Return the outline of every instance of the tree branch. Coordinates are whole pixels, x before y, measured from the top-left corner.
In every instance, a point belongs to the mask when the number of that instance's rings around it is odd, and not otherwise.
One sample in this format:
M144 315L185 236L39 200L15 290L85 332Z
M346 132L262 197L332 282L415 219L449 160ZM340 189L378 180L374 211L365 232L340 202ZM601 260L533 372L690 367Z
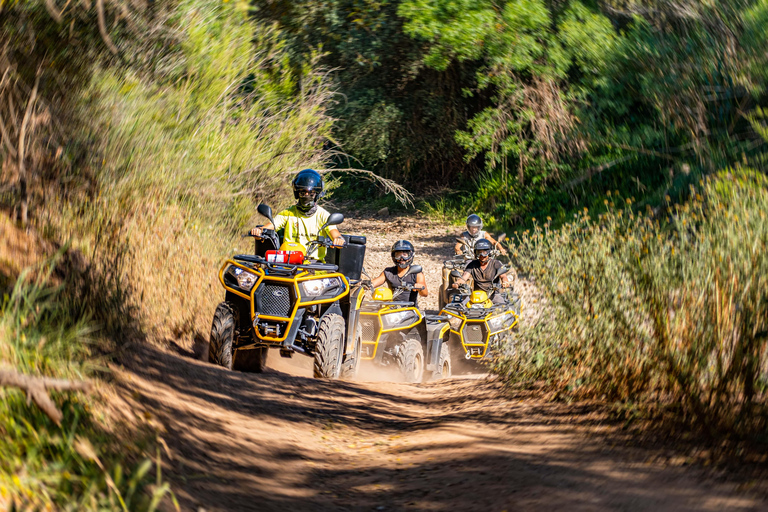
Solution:
M97 10L98 26L102 37L105 43L113 54L118 54L118 50L112 41L107 31L105 19L104 6L103 0L97 0L96 6Z
M14 387L22 390L26 392L28 401L32 400L48 417L58 425L61 425L62 414L48 395L47 390L72 391L89 391L92 383L83 381L72 381L61 379L24 375L12 370L0 370L0 387Z

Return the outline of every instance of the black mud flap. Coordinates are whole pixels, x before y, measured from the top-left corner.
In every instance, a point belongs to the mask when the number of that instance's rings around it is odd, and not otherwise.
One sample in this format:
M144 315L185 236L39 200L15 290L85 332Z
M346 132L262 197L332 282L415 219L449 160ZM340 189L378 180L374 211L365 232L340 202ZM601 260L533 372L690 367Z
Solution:
M303 321L303 316L305 312L305 308L298 308L292 322L287 335L286 339L282 342L282 346L287 349L291 349L294 345L297 333Z
M426 365L426 371L434 371L437 369L443 341L441 338L433 339L428 341L428 353L426 357L427 364Z

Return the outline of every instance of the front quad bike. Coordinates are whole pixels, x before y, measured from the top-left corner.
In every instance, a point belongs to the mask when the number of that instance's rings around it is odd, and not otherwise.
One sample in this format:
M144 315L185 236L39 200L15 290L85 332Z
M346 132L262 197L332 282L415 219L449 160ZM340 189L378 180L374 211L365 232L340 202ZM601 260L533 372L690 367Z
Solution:
M361 340L358 311L364 295L360 277L366 242L365 237L344 235L344 247L334 247L331 241L323 237L310 243L305 256L303 252L278 250L281 237L273 230L264 230L261 237L255 237L255 255L237 255L224 263L219 272L219 278L226 291L224 302L219 304L214 315L210 338L209 361L230 369L252 372L263 372L269 348L279 348L282 357L291 357L295 352L314 358L314 376L322 378L354 377L361 359ZM314 251L320 246L328 248L325 263L310 258ZM330 214L327 225L337 225L344 221L342 213ZM258 206L258 212L273 222L271 208L263 204Z
M425 315L409 301L392 301L393 293L389 288L379 288L374 292L373 300L364 302L360 309L360 320L362 339L362 360L375 365L397 367L407 382L419 382L423 380L451 377L451 361L447 337L449 328L447 321L448 317L439 315ZM412 291L412 285L405 284L396 289L395 293L402 291ZM413 264L406 275L421 272L421 267Z
M445 305L451 301L452 290L452 286L462 275L467 265L474 259L473 250L473 242L465 237L460 237L455 240L462 245L462 254L457 255L453 258L443 262L442 277L442 284L439 291L438 300L439 310L443 309ZM502 232L491 254L491 258L498 258L500 251L497 247L506 238L506 234ZM470 289L473 285L471 277L467 283Z
M505 293L505 302L496 305L490 300L485 292L477 291L470 293L470 288L466 285L462 285L456 294L452 295L452 301L443 308L441 314L449 317L450 331L450 342L453 347L460 347L465 360L478 362L491 357L490 346L513 330L518 328L521 313L522 303L520 297L515 294L506 293L501 288L493 288L496 293Z

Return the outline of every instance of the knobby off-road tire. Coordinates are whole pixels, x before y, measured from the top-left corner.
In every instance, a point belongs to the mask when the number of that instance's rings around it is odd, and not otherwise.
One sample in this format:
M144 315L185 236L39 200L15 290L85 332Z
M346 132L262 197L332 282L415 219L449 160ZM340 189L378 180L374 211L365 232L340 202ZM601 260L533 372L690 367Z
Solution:
M431 380L437 380L450 377L452 374L452 365L450 349L447 343L443 342L440 353L436 370L432 371Z
M314 377L318 378L335 379L339 379L343 354L345 323L341 315L331 313L323 317L320 323L318 334L318 341L315 349L314 362Z
M232 305L226 302L222 302L217 307L214 316L210 335L209 352L209 361L213 363L224 367L230 370L233 368L233 345L235 330L235 322L234 309Z
M355 346L353 356L353 364L350 366L345 364L341 374L341 378L350 380L356 378L360 367L362 355L362 328L358 319L356 330L355 328Z
M265 368L269 349L266 347L259 347L254 349L238 350L235 352L234 359L233 368L238 371L253 373L262 373Z
M424 371L424 358L423 349L420 342L414 339L410 339L401 344L397 353L396 358L398 366L406 382L413 383L421 382Z

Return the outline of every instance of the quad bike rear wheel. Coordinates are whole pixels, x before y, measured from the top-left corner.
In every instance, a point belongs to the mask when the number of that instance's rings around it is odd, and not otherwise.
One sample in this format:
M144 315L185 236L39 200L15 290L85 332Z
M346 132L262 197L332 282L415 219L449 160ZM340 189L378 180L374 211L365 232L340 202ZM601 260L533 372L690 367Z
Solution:
M314 378L338 379L340 376L343 351L345 324L343 317L338 314L332 313L324 316L320 323L318 333L318 339L315 350L314 361Z
M424 358L422 345L418 340L410 339L404 342L399 348L396 355L396 360L402 374L406 381L410 383L416 383L421 382L424 370Z
M234 355L233 368L239 371L251 373L263 373L266 364L269 347L259 347L254 349L237 350Z
M209 361L213 363L224 367L230 370L233 368L233 343L236 323L235 322L234 309L232 305L226 302L222 302L217 307L214 316L210 335L209 352Z
M354 352L352 356L352 361L349 365L345 364L340 377L347 379L353 379L357 377L361 361L362 353L362 328L360 323L358 320L355 332L355 345Z
M452 373L452 366L450 350L447 342L444 342L441 347L439 358L436 370L433 371L431 376L432 380L437 380L450 377Z

